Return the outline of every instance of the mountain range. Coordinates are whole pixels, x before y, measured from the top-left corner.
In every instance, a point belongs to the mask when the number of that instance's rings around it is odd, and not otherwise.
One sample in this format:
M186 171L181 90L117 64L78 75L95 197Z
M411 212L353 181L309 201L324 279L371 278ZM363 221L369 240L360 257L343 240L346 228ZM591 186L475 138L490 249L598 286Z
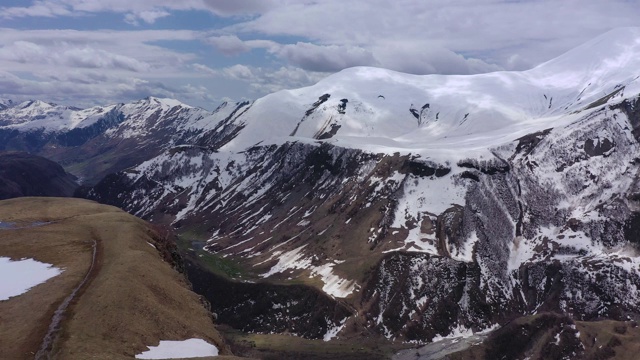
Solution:
M627 339L618 333L618 345L603 344L601 320L613 321L629 329L640 316L640 181L640 28L616 29L531 70L470 75L410 75L377 68L355 67L337 73L308 88L280 91L257 100L221 104L213 113L169 99L148 98L132 103L82 109L36 101L0 101L0 150L24 150L55 160L84 184L76 195L117 206L150 221L171 225L179 234L194 289L208 298L221 321L246 331L281 332L327 340L375 334L388 339L424 343L509 326L519 331L531 325L542 332L510 357L536 356L597 358L600 345L614 353ZM472 346L462 358L496 353L502 334L498 330L482 350ZM205 272L198 262L203 257L215 265ZM221 299L219 289L231 289Z

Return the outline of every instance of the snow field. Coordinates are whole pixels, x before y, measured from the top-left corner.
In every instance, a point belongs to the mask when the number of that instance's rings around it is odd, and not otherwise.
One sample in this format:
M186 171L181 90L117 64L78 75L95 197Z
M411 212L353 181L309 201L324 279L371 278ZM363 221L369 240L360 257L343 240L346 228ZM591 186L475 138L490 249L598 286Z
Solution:
M149 350L135 356L136 359L163 359L186 358L194 358L203 357L218 356L219 352L217 347L208 343L205 340L192 338L194 339L190 339L181 341L160 341L159 346L150 346Z

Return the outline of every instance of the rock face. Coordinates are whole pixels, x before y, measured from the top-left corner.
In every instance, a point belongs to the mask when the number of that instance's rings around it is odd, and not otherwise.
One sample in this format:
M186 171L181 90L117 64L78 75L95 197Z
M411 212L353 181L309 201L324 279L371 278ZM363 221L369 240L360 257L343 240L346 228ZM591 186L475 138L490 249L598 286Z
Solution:
M54 162L41 157L22 152L0 152L0 200L25 196L44 196L65 197L72 196L78 185L75 181L75 177L65 172L63 168Z
M202 233L211 238L206 248L220 256L231 256L262 278L285 280L289 278L321 280L320 288L337 299L344 298L362 314L366 327L388 337L425 341L459 328L481 330L519 316L549 310L580 320L636 318L638 311L638 265L635 250L637 222L635 195L638 145L627 114L609 105L590 112L570 126L533 133L491 150L493 158L465 158L453 163L435 163L408 155L373 154L357 149L349 149L326 144L291 143L251 148L241 154L222 154L192 146L177 149L129 171L108 177L91 191L89 197L120 206L138 215L160 221L171 220L180 231ZM584 147L588 143L617 144L606 154L590 155Z
M640 260L637 255L640 234L639 133L640 84L635 70L640 67L640 53L640 29L623 29L608 34L527 72L502 72L469 77L411 76L374 68L350 68L308 88L275 93L256 101L221 106L216 112L174 127L169 138L153 133L148 122L122 127L128 120L94 139L130 134L136 140L138 132L163 139L166 145L154 147L159 155L108 176L82 193L89 198L118 206L138 216L174 226L180 232L205 243L206 250L247 270L240 291L250 293L267 286L256 281L312 286L328 295L315 302L326 316L289 309L305 319L321 319L315 329L294 329L292 313L272 311L249 327L262 332L268 322L276 329L311 337L373 333L393 339L423 341L503 325L516 318L547 312L579 321L636 319L640 313ZM243 314L278 309L287 297L274 290L272 295L242 303ZM238 326L244 320L232 319L231 304L218 305L211 294L213 309ZM91 141L97 153L108 150Z

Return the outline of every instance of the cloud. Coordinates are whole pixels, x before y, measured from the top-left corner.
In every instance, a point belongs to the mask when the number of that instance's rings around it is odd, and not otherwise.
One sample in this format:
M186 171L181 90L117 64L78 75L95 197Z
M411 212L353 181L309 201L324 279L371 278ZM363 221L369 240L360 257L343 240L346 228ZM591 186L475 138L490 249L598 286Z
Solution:
M328 45L322 46L309 43L297 42L299 43L282 46L277 52L278 56L284 59L289 63L306 70L321 72L335 72L349 67L358 66L370 66L377 65L377 61L369 50L355 46L350 46Z
M448 49L438 46L426 43L401 41L383 42L376 46L373 51L377 59L387 68L402 72L416 74L474 74L502 70L500 66L488 63L482 60L474 58L466 58Z
M323 73L306 71L300 68L294 67L281 67L275 70L261 67L251 67L238 64L233 66L225 68L224 71L225 76L232 79L243 81L249 84L251 91L255 94L266 94L285 89L295 88L313 85L328 74Z
M189 31L86 31L64 30L29 30L23 31L8 29L0 29L0 65L3 69L19 71L30 70L36 66L46 64L57 67L52 71L73 71L76 67L114 69L136 72L165 71L165 75L172 69L176 69L195 59L195 55L170 49L152 44L159 41L197 40L202 35Z
M237 64L232 66L228 67L223 70L226 75L231 78L239 80L255 80L254 74L250 68L241 64Z
M204 0L205 5L207 6L209 10L218 15L223 16L252 15L263 13L274 7L277 2L269 0Z
M28 29L36 22L31 17L47 17L52 27L73 28L77 19L82 19L82 29L90 19L101 26L108 26L107 17L120 16L129 24L151 28L176 26L169 30L95 31L65 30L20 30L0 29L0 68L4 71L1 82L15 84L17 91L34 93L50 91L52 96L62 96L56 85L69 92L69 97L114 99L129 94L133 96L146 91L204 100L203 88L220 97L261 96L271 91L309 85L330 73L351 66L376 66L417 74L471 74L499 70L526 70L612 28L622 26L640 26L640 8L632 0L601 0L433 0L429 1L401 0L324 0L320 1L256 0L32 0L21 6L0 7L0 17L13 26ZM198 11L209 14L207 22L195 15L193 27L207 28L202 31L181 31L179 22L169 22L177 11ZM114 27L128 27L119 21ZM243 64L235 64L233 59L241 59Z
M5 45L0 48L0 61L5 61L5 68L11 68L11 62L30 65L32 67L40 65L48 65L55 66L59 69L65 69L74 70L78 68L94 68L129 71L134 72L148 72L152 70L153 66L147 62L128 56L93 47L86 44L76 44L61 42L42 44L26 41L17 41Z
M265 49L271 53L275 53L282 49L283 45L271 40L260 39L244 41L234 35L223 35L219 36L213 36L205 38L203 42L210 44L225 56L234 56L248 52L254 49Z
M26 7L4 7L0 8L0 17L5 18L35 17L47 17L68 16L72 15L72 11L65 5L60 3L49 1L36 1L33 5Z
M138 19L152 25L157 19L171 15L169 11L182 10L199 10L208 11L219 16L228 17L260 14L272 8L277 1L273 0L184 0L178 1L170 0L40 0L34 0L30 6L0 7L0 18L43 17L74 16L104 12L120 13L125 14L125 21L135 25L139 25Z
M125 22L129 23L133 25L139 25L139 19L143 21L148 24L153 24L158 19L172 15L170 13L164 10L147 10L134 13L129 13L125 15Z
M247 52L251 50L251 47L234 35L223 35L225 36L210 37L205 41L212 45L219 51L228 56L237 55L241 53Z
M216 71L205 65L197 63L195 54L181 52L151 44L163 40L196 40L202 37L200 33L185 31L125 31L21 30L0 29L0 93L3 97L19 100L34 98L82 106L127 101L151 95L173 97L195 105L212 106L210 99L205 102L201 82L203 72L210 76Z
M560 2L549 0L516 1L508 0L443 0L423 1L401 0L391 2L384 0L324 0L311 2L291 2L283 1L272 4L272 8L258 16L234 24L225 30L238 34L260 34L266 38L273 36L301 37L316 45L325 46L357 47L370 51L383 67L394 67L382 47L395 42L408 42L416 44L413 49L404 48L393 62L418 62L419 58L442 59L446 50L473 60L468 61L468 66L455 66L463 71L480 71L487 67L478 61L503 68L524 70L558 55L610 29L621 26L640 26L640 9L634 1L614 0L605 2L597 0L569 0ZM521 56L519 61L509 61L515 50ZM421 68L417 65L403 64L401 68ZM433 69L443 68L442 64L432 63ZM424 56L424 53L439 53L432 56ZM423 66L421 72L428 67Z
M122 14L125 20L132 24L151 24L180 10L208 11L218 16L231 17L234 24L223 29L214 29L223 35L211 38L209 43L225 55L231 56L248 52L256 48L267 48L271 54L281 50L280 58L292 65L310 69L336 70L342 65L374 64L384 67L400 69L417 69L412 72L425 73L430 68L437 70L445 67L437 61L446 58L447 51L461 55L467 60L465 65L456 60L451 69L457 68L463 73L499 68L512 69L526 69L554 57L587 40L614 27L640 25L640 9L633 1L623 0L568 0L560 2L549 0L514 1L510 0L434 0L427 2L411 0L333 0L311 1L265 0L38 0L27 6L0 7L0 17L9 18L32 16L77 16L105 12ZM412 49L404 48L393 62L381 46L402 40L420 45ZM296 38L296 43L273 45L273 36ZM255 44L241 39L248 36L272 43ZM417 63L424 60L432 62L421 66Z
M42 99L58 103L86 107L112 103L125 102L150 96L167 97L179 99L187 103L211 108L221 100L213 96L209 88L199 85L188 84L181 86L168 85L164 82L125 76L119 77L108 76L96 71L81 72L59 76L54 74L44 73L35 74L37 79L25 79L9 72L0 70L0 98L8 98L18 102L31 99Z
M213 69L206 65L197 63L193 63L195 64L192 64L193 69L202 73L212 76L218 76L220 72L214 69Z

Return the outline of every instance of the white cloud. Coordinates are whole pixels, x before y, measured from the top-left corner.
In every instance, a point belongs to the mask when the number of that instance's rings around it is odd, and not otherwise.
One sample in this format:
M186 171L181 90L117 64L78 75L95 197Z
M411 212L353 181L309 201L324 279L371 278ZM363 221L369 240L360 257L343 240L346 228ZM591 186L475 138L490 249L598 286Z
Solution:
M203 64L195 63L191 65L195 70L200 72L211 76L215 76L219 75L219 71L218 71L207 66Z
M287 60L287 62L306 70L322 72L333 72L341 70L348 67L359 66L374 66L378 63L371 52L361 47L353 46L328 45L322 46L308 43L300 42L283 46L277 51L277 55Z
M394 67L379 48L398 41L425 45L433 50L416 46L411 52L406 47L397 57L410 57L396 60L408 62L412 57L425 58L424 52L442 53L446 50L505 68L516 65L518 69L525 69L559 55L563 52L616 26L640 26L640 10L635 1L619 0L606 1L594 0L568 0L559 2L550 0L515 1L509 0L441 0L425 1L399 0L391 2L384 0L324 0L309 3L281 1L259 16L238 23L228 28L230 32L260 34L264 36L294 36L309 39L317 45L356 46L372 52L382 67ZM469 64L469 70L480 70L486 67L473 59ZM514 51L518 51L522 60L517 62L508 62ZM435 69L443 69L443 64L434 63L421 66L425 70L430 65ZM421 68L415 64L404 68ZM446 71L461 67L457 65ZM434 56L438 60L444 56Z
M224 73L229 77L239 80L255 80L254 75L249 67L241 64L238 64L231 66L224 69Z
M151 44L160 40L197 40L202 34L188 31L81 31L66 30L50 31L37 30L23 31L0 28L0 93L3 97L17 99L34 98L78 105L127 101L151 95L174 97L186 102L190 99L194 105L212 105L208 99L205 103L201 82L203 71L210 76L215 70L196 62L197 55L172 50Z
M495 64L489 64L479 59L471 58L466 58L461 55L442 47L424 42L394 41L390 42L382 42L374 47L373 51L377 59L387 68L398 71L416 74L472 74L489 72L503 69Z
M6 7L0 8L0 17L5 18L34 17L48 17L67 16L72 15L72 10L67 6L60 3L49 1L36 1L33 5L26 7L12 7L8 8Z
M264 0L133 0L35 0L29 6L0 7L0 17L5 18L38 17L49 17L82 15L90 13L110 12L125 14L125 21L138 25L137 20L141 20L152 25L157 19L171 15L168 11L181 10L199 10L208 11L224 17L259 14L267 11L275 5L277 1Z
M15 71L27 71L44 64L55 66L52 71L72 71L77 67L113 69L136 72L164 71L163 76L172 73L185 64L195 59L195 55L171 50L151 43L162 40L197 40L201 34L189 31L109 31L37 30L23 31L8 29L0 29L0 64L4 70Z
M564 1L540 0L519 1L507 0L434 0L428 2L411 0L329 0L317 1L259 0L36 0L25 6L0 8L0 17L10 18L30 16L65 16L104 12L121 13L130 24L151 24L177 10L200 10L235 19L235 24L223 30L224 35L211 38L209 42L225 55L236 55L257 48L266 48L273 53L284 46L281 57L293 65L299 64L305 68L332 71L340 67L356 64L377 64L383 67L412 70L422 74L428 70L465 73L500 67L507 69L525 69L547 60L613 27L640 25L640 9L634 1L622 0L568 0ZM398 41L426 44L422 47L404 48L394 61L381 46ZM438 62L445 57L447 51L464 55L466 66L455 60L450 68ZM274 46L270 36L290 36L302 38L299 44L281 44ZM258 44L240 40L245 35L264 38L265 43ZM335 46L344 51L333 51Z
M222 35L224 36L209 37L206 41L217 49L224 54L229 56L238 54L250 51L251 47L234 35Z
M153 24L158 19L172 15L170 13L164 10L147 10L134 13L129 13L125 15L125 22L129 23L133 25L139 25L139 19L143 20L146 24Z
M278 4L276 1L266 0L203 0L209 10L220 16L226 16L247 15L264 13Z
M16 61L22 63L33 65L49 64L72 68L90 68L117 69L135 72L145 72L150 70L150 65L130 57L111 53L100 49L96 49L89 47L69 47L63 48L42 46L29 42L20 41L10 45L0 48L0 60Z
M243 65L235 65L224 69L224 74L229 78L236 80L240 80L250 84L250 88L254 94L264 94L286 89L307 86L314 84L326 76L325 73L306 71L300 68L294 67L281 67L276 70L259 67L250 67Z

